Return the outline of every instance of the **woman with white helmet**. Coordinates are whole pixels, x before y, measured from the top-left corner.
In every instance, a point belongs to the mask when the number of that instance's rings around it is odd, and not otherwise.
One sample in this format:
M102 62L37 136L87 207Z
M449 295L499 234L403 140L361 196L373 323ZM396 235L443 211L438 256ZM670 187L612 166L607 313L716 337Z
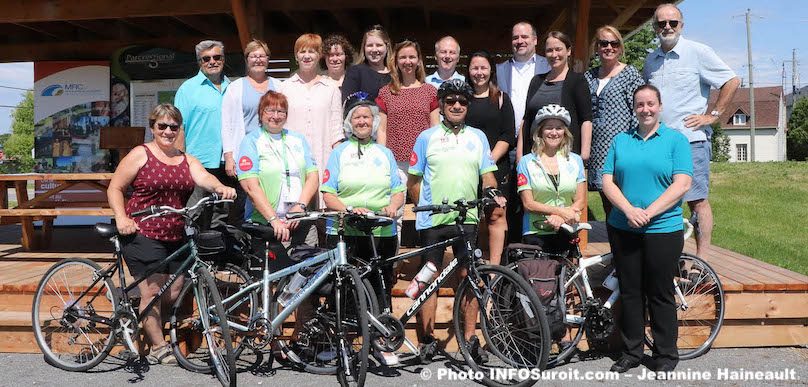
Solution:
M580 156L570 151L573 139L569 129L570 121L570 113L563 107L552 103L541 108L536 115L530 132L533 144L531 153L522 157L517 166L517 187L524 209L522 232L524 243L541 246L544 251L552 253L564 253L570 244L556 232L563 223L577 222L583 209L586 190L584 167Z
M368 93L359 91L347 97L344 108L344 128L346 132L346 140L333 149L327 163L320 188L327 208L331 210L344 211L351 206L353 212L360 213L373 212L382 216L395 217L405 201L405 186L399 176L397 165L392 153L389 149L375 142L375 135L380 123L379 109ZM375 228L373 234L378 254L383 258L394 257L398 247L397 230L396 224ZM344 239L353 256L362 259L373 259L373 249L366 234L349 226L345 231ZM391 291L394 284L392 265L383 268L382 277L384 284L379 283L377 275L369 277L379 299L383 297L388 301L387 305L391 305ZM398 363L398 357L393 353L376 353L377 358L385 365L393 365ZM337 230L329 223L327 229L327 245L335 246L338 241Z

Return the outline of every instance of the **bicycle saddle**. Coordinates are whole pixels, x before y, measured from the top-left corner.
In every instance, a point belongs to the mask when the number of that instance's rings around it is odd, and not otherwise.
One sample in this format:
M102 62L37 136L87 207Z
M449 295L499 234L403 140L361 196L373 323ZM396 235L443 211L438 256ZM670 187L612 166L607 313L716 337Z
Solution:
M95 228L96 231L101 237L106 238L112 237L118 235L118 231L116 225L108 223L96 223Z

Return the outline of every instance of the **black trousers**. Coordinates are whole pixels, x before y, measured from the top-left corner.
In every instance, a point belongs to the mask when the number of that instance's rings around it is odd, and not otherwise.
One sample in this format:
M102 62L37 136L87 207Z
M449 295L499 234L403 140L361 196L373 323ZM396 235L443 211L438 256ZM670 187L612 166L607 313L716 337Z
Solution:
M393 273L393 264L381 266L381 277L371 274L368 278L381 305L382 300L386 300L388 306L392 309L392 301L391 294L395 281ZM369 236L345 236L344 239L349 250L349 255L360 259L367 260L373 257L373 252ZM398 239L395 235L390 237L374 237L375 241L376 251L381 258L388 258L394 256L398 248ZM327 235L326 242L328 248L335 248L339 240L338 235ZM380 280L384 282L382 287Z
M636 233L625 231L609 226L608 231L609 240L619 281L622 302L621 327L622 338L625 346L623 356L639 362L643 354L643 342L646 317L646 304L655 348L653 356L658 365L665 363L675 366L678 362L677 340L678 336L678 327L673 279L678 270L678 260L684 244L682 231L667 233Z

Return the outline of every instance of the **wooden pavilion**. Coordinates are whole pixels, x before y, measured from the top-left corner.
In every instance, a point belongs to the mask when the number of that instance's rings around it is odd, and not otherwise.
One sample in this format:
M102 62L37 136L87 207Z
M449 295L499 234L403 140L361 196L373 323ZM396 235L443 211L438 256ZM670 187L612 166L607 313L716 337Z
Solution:
M406 38L418 41L427 46L444 34L453 34L466 50L483 48L496 52L510 52L510 27L517 21L526 20L536 24L540 35L551 30L563 30L575 38L575 47L587 47L594 29L603 24L615 25L624 33L632 31L650 19L656 6L664 0L466 0L462 1L398 0L384 0L373 2L362 0L310 0L302 1L280 0L217 0L168 2L157 0L133 0L112 4L99 0L9 0L0 16L0 60L6 62L23 61L108 59L114 51L124 46L138 44L188 51L201 39L215 38L224 42L227 47L243 46L254 37L267 40L275 57L289 57L295 40L301 33L312 32L323 34L339 32L357 42L368 25L379 24L385 26L394 40ZM574 51L577 60L584 60L591 54L588 48Z

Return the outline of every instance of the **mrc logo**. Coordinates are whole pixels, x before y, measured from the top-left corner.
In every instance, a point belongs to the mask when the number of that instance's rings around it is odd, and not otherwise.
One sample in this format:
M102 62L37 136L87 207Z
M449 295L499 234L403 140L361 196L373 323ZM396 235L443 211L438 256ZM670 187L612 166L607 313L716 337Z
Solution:
M59 96L67 92L81 92L86 90L86 86L84 84L76 83L68 83L64 84L54 84L46 87L42 92L41 96Z

